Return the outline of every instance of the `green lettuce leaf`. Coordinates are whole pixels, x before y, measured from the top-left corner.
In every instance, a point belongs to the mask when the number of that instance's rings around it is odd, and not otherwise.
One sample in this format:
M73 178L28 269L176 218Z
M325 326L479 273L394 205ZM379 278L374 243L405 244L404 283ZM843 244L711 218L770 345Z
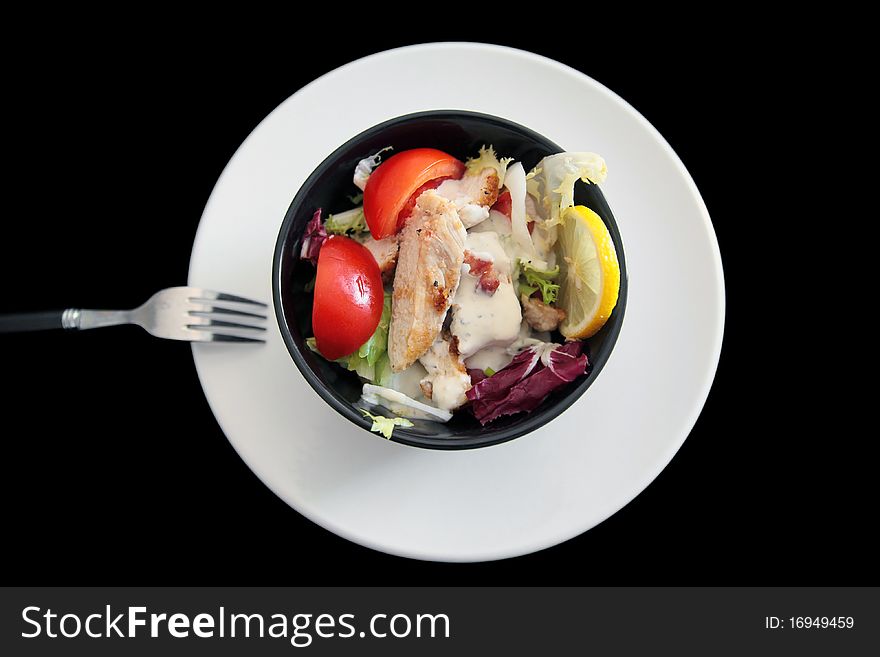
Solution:
M374 415L363 409L359 409L364 415L374 421L370 430L379 433L389 439L391 438L395 426L399 426L410 427L414 426L411 421L401 417L390 418L379 415Z
M530 262L520 260L520 274L524 277L525 281L520 281L519 289L519 293L531 296L535 291L540 290L542 295L542 299L545 304L549 304L555 302L557 298L559 289L559 284L553 282L559 277L560 269L558 265L551 270L542 270L537 268Z
M368 230L365 219L364 211L362 207L358 207L351 210L328 216L325 222L324 227L328 233L342 235L364 232Z
M392 383L394 374L390 364L390 359L386 351L378 360L375 365L374 383L379 386L386 387L390 387Z
M391 302L392 296L390 292L385 292L381 317L376 329L371 337L358 349L357 354L360 358L365 359L371 367L375 365L381 356L387 352L387 342L391 316Z
M371 337L357 350L351 354L334 361L351 371L355 371L361 377L379 385L384 385L381 380L388 381L392 373L387 356L387 341L391 315L391 293L386 291L383 302L383 311L376 329ZM320 355L314 336L306 339L307 346L316 353Z

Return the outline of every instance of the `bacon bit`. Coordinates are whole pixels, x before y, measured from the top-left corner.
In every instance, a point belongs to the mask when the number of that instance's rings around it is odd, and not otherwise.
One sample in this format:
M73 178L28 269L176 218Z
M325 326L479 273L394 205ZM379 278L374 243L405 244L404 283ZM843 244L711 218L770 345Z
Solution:
M490 295L493 295L499 286L500 282L498 278L486 278L484 275L480 280L479 287Z
M464 255L464 263L468 265L470 274L480 278L478 286L491 297L500 285L497 271L495 270L491 261L478 258L470 250L465 250Z
M464 263L469 265L471 275L477 276L481 276L491 270L493 266L492 261L481 259L477 257L469 250L464 250Z

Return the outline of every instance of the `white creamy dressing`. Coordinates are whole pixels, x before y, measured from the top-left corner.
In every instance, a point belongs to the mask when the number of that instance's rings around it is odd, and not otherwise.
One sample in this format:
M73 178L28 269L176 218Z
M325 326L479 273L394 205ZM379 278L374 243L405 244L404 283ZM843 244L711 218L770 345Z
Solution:
M488 207L472 203L467 203L460 206L456 204L460 219L466 228L472 227L481 223L488 218L490 211Z
M413 399L427 403L429 401L424 399L422 393L419 383L425 376L427 372L417 360L415 363L401 372L393 373L389 387L394 389Z
M522 318L521 306L511 281L512 266L510 258L501 244L498 234L494 232L469 232L464 248L474 253L490 254L500 283L495 292L491 295L479 288L479 277L463 273L452 306L452 320L450 326L451 333L458 338L458 350L464 360L487 346L507 345L517 338Z
M467 229L484 221L489 215L489 207L482 206L474 202L474 183L472 179L466 176L460 180L450 179L444 181L436 188L436 192L441 196L452 202L458 211L459 217Z
M455 409L464 404L467 400L465 393L471 388L470 376L465 372L460 372L458 363L454 362L449 352L449 343L439 336L430 349L419 358L427 373L422 380L431 384L431 402L439 408L449 410Z
M502 369L508 365L516 354L529 347L549 343L551 338L550 332L535 332L524 319L521 324L516 339L507 345L493 345L480 350L465 362L468 369L479 369L485 371L490 368L495 371Z
M494 232L501 236L509 236L511 233L511 223L509 218L502 213L495 210L490 210L489 214L487 219L469 230L470 233L485 232Z
M511 358L526 348L549 342L551 337L548 331L538 332L531 328L527 321L523 320L516 340L509 344L506 349Z
M480 260L489 262L494 264L494 256L490 251L485 251L469 250L472 257ZM470 274L470 267L466 262L462 266L462 273L466 274Z
M493 345L482 349L477 352L466 361L466 365L468 369L477 369L485 371L490 368L495 371L502 369L510 363L513 356L507 352L508 345Z

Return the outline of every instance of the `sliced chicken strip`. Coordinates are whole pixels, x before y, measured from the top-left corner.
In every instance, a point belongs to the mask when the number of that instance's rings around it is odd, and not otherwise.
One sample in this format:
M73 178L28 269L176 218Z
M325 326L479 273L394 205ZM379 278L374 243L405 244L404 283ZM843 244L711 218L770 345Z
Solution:
M420 357L420 361L427 371L427 375L421 380L420 385L424 396L429 399L439 408L452 411L467 402L466 392L471 388L471 379L457 349L457 338L448 336L448 332L444 332L434 343L428 351Z
M392 315L389 333L388 352L393 372L399 372L407 368L431 347L440 332L446 313L458 287L464 255L464 244L467 234L454 205L430 189L419 197L413 213L400 235L400 245L392 295Z
M491 168L486 168L476 174L468 174L457 180L446 180L439 185L436 190L439 195L453 202L458 210L462 221L465 227L469 228L486 219L489 215L489 208L497 201L499 193L499 178L497 172Z
M525 294L521 294L521 299L523 310L523 317L532 328L537 331L552 331L557 329L560 322L565 319L566 313L562 309L546 304L540 299L530 297Z
M370 233L364 233L355 237L355 239L365 246L372 254L379 266L383 281L387 283L393 280L398 255L399 243L399 236L393 235L379 240L375 240Z

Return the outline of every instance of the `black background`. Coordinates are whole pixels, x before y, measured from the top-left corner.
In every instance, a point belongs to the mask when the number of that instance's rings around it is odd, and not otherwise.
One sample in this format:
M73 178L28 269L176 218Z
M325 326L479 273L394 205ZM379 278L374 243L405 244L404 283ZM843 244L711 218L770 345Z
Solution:
M240 25L235 31L177 30L165 25L136 34L128 29L35 31L27 46L6 54L4 139L6 208L0 245L0 312L70 307L132 307L162 287L185 284L194 230L216 179L243 139L279 103L315 77L362 55L421 40L480 40L530 49L582 70L630 101L663 134L690 170L709 208L722 250L728 297L724 349L715 384L692 434L668 467L635 501L585 535L533 555L488 564L430 564L380 554L332 535L289 509L248 470L221 433L201 392L188 345L154 340L132 327L74 334L1 336L4 539L7 578L18 584L146 583L153 584L710 584L857 584L876 571L866 531L874 494L853 471L859 460L846 412L832 396L840 381L820 378L830 359L827 331L834 318L816 291L825 271L822 236L799 233L804 220L789 204L799 191L783 187L792 169L805 165L783 145L798 131L798 117L783 102L803 86L793 72L799 55L785 50L771 56L765 33L751 25L725 36L682 28L637 38L625 30L565 29L441 32L349 29L297 21L272 34Z

